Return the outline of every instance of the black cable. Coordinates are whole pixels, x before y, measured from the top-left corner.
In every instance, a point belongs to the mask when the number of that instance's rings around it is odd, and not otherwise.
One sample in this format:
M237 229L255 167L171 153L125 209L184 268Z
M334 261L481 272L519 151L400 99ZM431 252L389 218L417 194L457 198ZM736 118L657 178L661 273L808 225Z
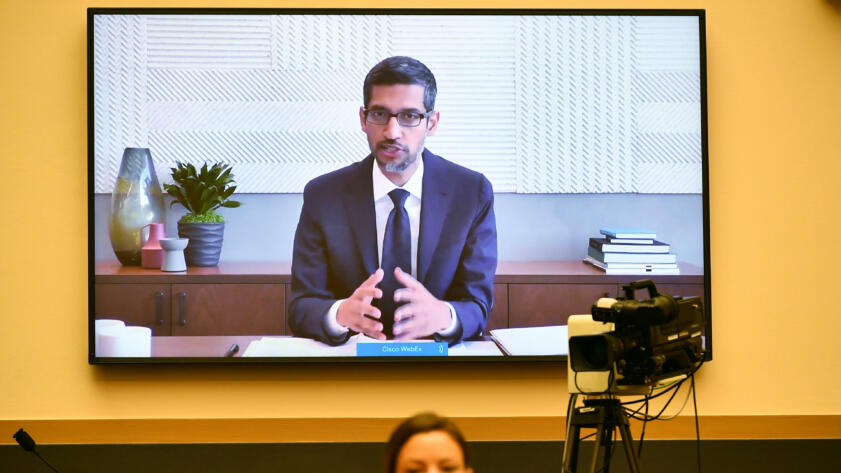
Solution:
M696 394L694 380L694 372L691 376L691 386L693 401L694 412L696 433L696 447L697 461L698 473L701 473L701 451L700 436L699 425L698 412L696 398Z
M674 390L679 388L685 380L681 380L672 385L656 394L652 395L650 394L646 395L639 399L628 401L622 402L621 405L630 405L644 402L647 400L656 398L666 394Z
M47 465L50 469L56 473L59 473L59 471L37 452L33 451L33 453Z
M597 433L598 432L593 432L580 438L579 440L585 440L590 438L596 435Z
M578 384L577 379L578 371L574 371L574 377L573 381L576 388L580 393L585 394L613 394L611 388L615 379L615 375L613 367L609 371L608 382L605 390L598 392L590 393L583 390Z
M578 384L577 379L578 372L576 371L574 371L573 379L574 383L575 386L578 391L583 393L583 391Z
M644 437L647 424L648 420L642 420L642 429L639 441L637 457L641 458ZM649 403L647 400L644 404L645 408L645 416L648 417L648 411Z
M686 378L676 382L672 385L655 395L647 395L640 399L620 403L624 406L639 403L647 402L647 400L654 399L663 395L673 390L678 390L687 379L693 376L704 363L703 359L693 370L688 373ZM626 410L626 412L635 414L639 412L639 408L637 411ZM640 420L635 417L635 419Z
M43 457L37 452L37 446L33 438L21 427L13 436L17 443L25 450L33 453L37 457L53 471L58 473L58 470L54 467Z
M566 414L566 423L565 427L569 424L571 417L571 413L575 403L577 399L578 394L571 394L569 398L568 403Z
M648 421L658 420L663 413L673 400L676 395L679 391L679 389L675 389L670 397L661 410L654 416L649 416L641 417L637 416L639 409L635 412L631 411L631 412L626 411L626 414L630 417L636 420L650 420ZM657 396L653 396L649 398L653 398Z
M659 420L663 414L670 405L680 390L680 385L678 388L673 391L671 396L659 412L654 416L649 417L648 420ZM681 385L684 383L682 382L679 384ZM688 397L688 392L687 395Z
M629 401L619 404L622 405L624 410L627 415L632 417L639 413L643 408L647 408L646 406L651 398L653 399L667 392L670 392L672 388L668 388L670 389L653 396L649 394L645 395L641 398L633 401ZM642 403L638 409L634 410L624 406L631 404L635 404L637 403Z
M571 394L569 398L566 415L565 426L565 442L569 442L572 441L570 437L572 429L572 419L571 417L573 412L574 406L577 400L578 394Z
M645 397L652 399L660 396L673 389L678 388L690 377L701 368L700 367L706 362L702 359L693 369L686 374L686 378L676 382L656 395L646 395ZM641 399L620 403L623 405L634 404L640 402L644 402L645 398Z

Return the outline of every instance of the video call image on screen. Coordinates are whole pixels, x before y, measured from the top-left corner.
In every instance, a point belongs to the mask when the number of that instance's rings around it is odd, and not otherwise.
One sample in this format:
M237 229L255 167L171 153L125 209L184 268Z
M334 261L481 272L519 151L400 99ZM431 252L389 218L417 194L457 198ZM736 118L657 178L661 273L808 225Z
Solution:
M653 278L662 293L709 299L706 207L706 98L703 12L460 11L456 12L289 11L133 10L91 9L88 28L91 292L90 343L95 360L182 361L194 358L353 359L397 356L436 359L557 358L566 356L566 317L585 313L601 295L621 296L623 283ZM494 307L468 305L472 288L441 287L442 294L457 294L449 308L461 319L451 326L469 333L384 342L350 331L348 339L325 339L297 327L288 305L297 296L289 276L305 187L311 180L365 159L372 151L359 123L365 77L374 65L391 56L408 56L425 64L434 75L438 90L434 108L440 115L436 131L424 141L429 153L483 175L493 188L490 226L496 229L496 254L485 285ZM173 182L170 169L180 162L200 166L220 162L231 166L241 207L219 209L226 221L219 265L200 268L149 268L122 259L153 234L176 237L183 207L164 194L162 211L147 208L131 177L157 192ZM137 215L118 214L118 199L136 199ZM439 162L424 158L424 180L437 176ZM414 270L435 273L440 254ZM453 208L428 205L425 192L422 207L451 215ZM324 288L325 301L350 297ZM127 148L138 148L142 158L128 158ZM445 242L452 225L433 236ZM708 314L705 332L709 350L711 327ZM446 246L420 241L417 248ZM344 229L350 242L356 229Z

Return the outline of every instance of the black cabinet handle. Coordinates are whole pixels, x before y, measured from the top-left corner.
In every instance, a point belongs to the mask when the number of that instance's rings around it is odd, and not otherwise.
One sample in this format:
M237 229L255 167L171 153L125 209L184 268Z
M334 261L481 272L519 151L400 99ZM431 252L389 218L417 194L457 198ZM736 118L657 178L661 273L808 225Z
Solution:
M180 326L185 326L187 322L185 317L185 313L186 297L187 296L186 292L180 292L178 295L178 321Z
M156 323L158 326L162 326L164 322L162 314L162 304L164 295L164 291L159 291L155 296Z

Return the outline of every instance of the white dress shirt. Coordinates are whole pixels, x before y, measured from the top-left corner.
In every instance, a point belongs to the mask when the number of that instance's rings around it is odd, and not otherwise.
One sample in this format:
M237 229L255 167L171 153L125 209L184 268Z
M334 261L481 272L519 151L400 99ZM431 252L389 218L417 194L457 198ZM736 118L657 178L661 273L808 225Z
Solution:
M409 219L411 236L411 258L412 262L411 275L417 280L417 262L421 206L424 169L422 156L418 156L418 167L409 179L402 187L396 185L385 176L374 160L372 173L373 193L376 217L378 252L378 262L382 263L382 251L386 226L388 217L395 206L388 193L399 187L410 192L404 203ZM330 308L327 315L326 329L333 335L340 335L347 332L348 328L341 325L337 322L336 317L339 305L346 299L336 301ZM437 333L443 336L448 336L455 332L458 327L458 321L454 307L448 303L452 321L448 328Z

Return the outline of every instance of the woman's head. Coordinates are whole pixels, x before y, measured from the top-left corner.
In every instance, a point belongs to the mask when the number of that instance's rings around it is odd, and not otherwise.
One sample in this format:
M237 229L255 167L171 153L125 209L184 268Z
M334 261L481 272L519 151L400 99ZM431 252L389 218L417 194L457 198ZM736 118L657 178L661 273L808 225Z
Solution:
M434 472L459 473L472 473L468 447L459 429L450 421L431 413L423 413L414 416L401 423L392 434L386 448L386 473L430 473Z

